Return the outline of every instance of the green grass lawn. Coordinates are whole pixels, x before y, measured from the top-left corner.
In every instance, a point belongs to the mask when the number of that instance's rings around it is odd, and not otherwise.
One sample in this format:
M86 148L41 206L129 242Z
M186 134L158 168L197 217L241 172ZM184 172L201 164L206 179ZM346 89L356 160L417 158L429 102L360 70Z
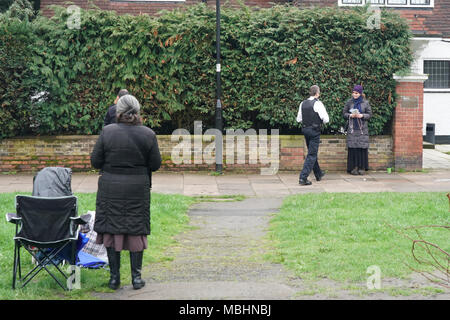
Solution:
M413 229L404 229L411 226L432 225L449 225L450 217L448 200L444 193L322 193L289 196L284 201L280 211L271 220L269 235L275 246L275 253L268 256L272 261L284 264L303 279L316 280L324 278L345 282L365 282L368 277L367 268L374 265L380 268L382 277L392 277L405 278L413 272L407 265L420 269L425 267L414 262L411 252L412 242L399 232L416 239L420 239ZM423 239L435 243L448 252L450 248L450 230L438 228L419 229ZM447 258L437 252L433 251L447 266ZM429 257L424 250L419 250L421 258Z
M14 243L12 239L15 231L15 225L6 222L4 215L8 212L15 212L14 203L15 193L1 193L0 198L0 296L0 300L11 299L92 299L91 292L113 292L106 287L109 279L109 271L104 269L81 269L81 289L64 292L44 270L23 289L11 290L12 280L13 252ZM174 243L173 236L185 229L188 223L187 210L196 199L181 195L166 195L152 193L151 212L151 234L148 238L149 247L144 252L144 265L172 258L165 255L165 249ZM90 210L95 212L95 193L77 193L79 207L78 211L80 215ZM124 286L131 283L130 266L128 252L124 251L122 255L121 268L121 280ZM21 255L23 268L22 274L31 267L31 256L24 251Z

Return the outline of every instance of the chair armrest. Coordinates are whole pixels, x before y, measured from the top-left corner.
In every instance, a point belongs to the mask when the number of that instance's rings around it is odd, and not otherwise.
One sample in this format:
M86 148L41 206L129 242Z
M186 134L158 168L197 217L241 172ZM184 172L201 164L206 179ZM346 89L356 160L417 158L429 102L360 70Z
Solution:
M7 223L8 222L15 224L18 224L21 220L21 218L16 215L18 214L12 213L7 213L6 216Z
M74 223L78 225L82 225L86 224L90 221L91 217L91 214L84 214L84 215L76 217L73 217L69 218L72 219Z

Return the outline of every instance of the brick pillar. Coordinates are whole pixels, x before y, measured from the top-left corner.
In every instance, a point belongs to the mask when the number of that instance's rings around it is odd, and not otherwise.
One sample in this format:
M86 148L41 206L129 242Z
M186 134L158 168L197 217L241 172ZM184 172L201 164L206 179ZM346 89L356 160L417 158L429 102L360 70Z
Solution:
M397 105L394 111L392 135L393 137L393 148L394 164L395 168L401 168L409 170L422 169L423 138L422 134L423 122L423 82L427 79L428 75L424 75L414 74L416 75L400 76L394 75L394 78L397 82L396 88L397 98Z

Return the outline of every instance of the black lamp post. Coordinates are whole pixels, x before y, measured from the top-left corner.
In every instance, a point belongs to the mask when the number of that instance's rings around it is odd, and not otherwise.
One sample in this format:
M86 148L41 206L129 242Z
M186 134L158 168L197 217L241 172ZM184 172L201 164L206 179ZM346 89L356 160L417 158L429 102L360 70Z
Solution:
M220 45L220 0L216 0L216 97L217 99L215 113L215 128L222 133L223 129L222 109L221 98L221 78ZM222 147L222 140L219 145L217 142L216 145L216 172L222 173L222 150L218 151L218 146L220 145L220 150ZM223 137L220 135L220 140ZM217 135L215 139L219 138Z

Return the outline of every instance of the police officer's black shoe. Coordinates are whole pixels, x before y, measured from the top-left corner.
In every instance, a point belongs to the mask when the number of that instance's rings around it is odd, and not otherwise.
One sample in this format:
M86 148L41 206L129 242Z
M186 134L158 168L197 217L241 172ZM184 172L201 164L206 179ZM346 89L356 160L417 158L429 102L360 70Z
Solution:
M320 176L318 177L316 177L316 181L321 181L325 174L326 173L322 171Z
M300 185L310 185L313 183L307 179L300 179L299 182Z

